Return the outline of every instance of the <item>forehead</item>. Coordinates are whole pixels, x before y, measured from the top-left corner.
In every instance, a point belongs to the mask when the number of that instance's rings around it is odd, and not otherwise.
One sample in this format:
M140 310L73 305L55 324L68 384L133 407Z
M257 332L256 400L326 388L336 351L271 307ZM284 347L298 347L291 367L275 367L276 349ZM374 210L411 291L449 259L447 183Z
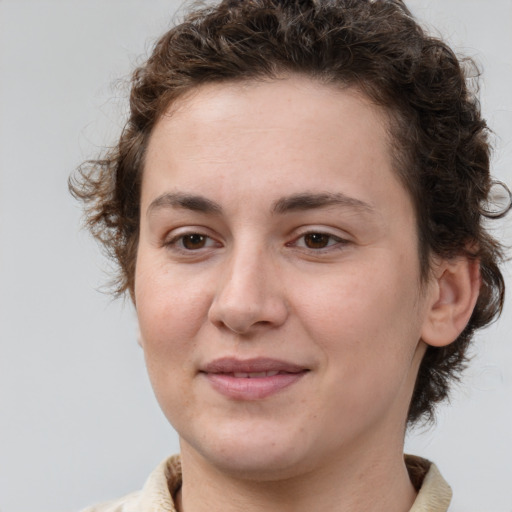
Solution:
M281 129L292 129L293 133L303 135L313 140L319 136L333 138L337 137L336 129L348 124L364 128L370 138L376 136L384 143L388 138L389 118L387 112L373 103L367 96L356 87L325 83L303 75L291 75L278 79L255 80L231 82L209 83L194 88L175 100L160 118L153 132L159 131L159 125L166 125L166 131L192 129L195 138L206 140L213 134L209 129L213 126L224 127L228 126L252 129L254 133L264 131L271 137Z
M235 194L240 197L265 198L271 203L284 194L302 194L305 190L317 192L339 192L370 203L373 192L400 185L393 168L387 115L355 88L334 88L304 77L293 76L279 80L256 82L208 84L197 88L175 102L157 123L151 136L146 157L142 191L143 210L149 201L164 192L196 192L222 200ZM385 199L381 192L379 200Z

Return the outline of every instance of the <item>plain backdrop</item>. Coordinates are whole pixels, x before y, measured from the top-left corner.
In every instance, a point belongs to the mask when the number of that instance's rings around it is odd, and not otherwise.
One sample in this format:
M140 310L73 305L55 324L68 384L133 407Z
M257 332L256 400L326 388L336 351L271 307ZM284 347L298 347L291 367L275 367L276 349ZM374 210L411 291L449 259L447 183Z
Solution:
M135 315L129 302L115 301L97 289L105 282L108 265L89 236L80 229L80 209L67 192L67 176L84 159L95 156L104 144L112 143L121 128L126 106L126 80L132 67L144 59L158 35L168 27L179 4L160 0L0 0L0 505L0 512L67 512L141 488L147 475L161 459L178 450L177 437L159 410L146 377L142 354L137 344ZM512 304L508 301L502 320L477 336L472 364L449 404L439 410L437 426L409 433L406 450L435 460L454 490L454 512L512 512L512 342ZM458 51L475 57L485 72L481 88L483 110L494 132L493 174L512 185L512 0L412 0L408 3L416 14L449 39ZM495 231L511 244L511 217ZM505 270L511 287L510 268Z

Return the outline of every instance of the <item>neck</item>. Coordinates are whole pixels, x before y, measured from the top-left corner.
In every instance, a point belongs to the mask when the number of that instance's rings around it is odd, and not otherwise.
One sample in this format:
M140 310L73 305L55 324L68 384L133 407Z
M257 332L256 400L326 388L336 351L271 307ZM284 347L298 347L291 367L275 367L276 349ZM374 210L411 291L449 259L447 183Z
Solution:
M244 478L219 469L208 464L182 441L183 486L177 501L179 512L240 512L259 512L275 510L282 512L336 512L340 511L347 512L405 512L409 511L414 501L416 493L410 481L403 457L401 448L390 455L388 449L378 448L365 457L360 453L347 454L342 460L336 459L325 465L325 460L320 468L313 468L298 475L270 479L256 478Z

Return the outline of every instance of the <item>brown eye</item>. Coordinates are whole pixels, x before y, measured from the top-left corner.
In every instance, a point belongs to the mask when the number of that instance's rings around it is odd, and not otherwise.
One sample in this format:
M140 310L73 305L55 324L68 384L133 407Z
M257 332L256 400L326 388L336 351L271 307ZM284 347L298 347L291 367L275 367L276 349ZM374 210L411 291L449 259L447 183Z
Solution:
M206 246L207 238L209 238L201 234L193 233L195 234L190 234L182 236L182 244L185 249L190 250L195 250L200 249Z
M311 249L321 249L326 247L332 243L332 237L329 235L321 233L310 233L305 235L304 236L304 242L306 246Z

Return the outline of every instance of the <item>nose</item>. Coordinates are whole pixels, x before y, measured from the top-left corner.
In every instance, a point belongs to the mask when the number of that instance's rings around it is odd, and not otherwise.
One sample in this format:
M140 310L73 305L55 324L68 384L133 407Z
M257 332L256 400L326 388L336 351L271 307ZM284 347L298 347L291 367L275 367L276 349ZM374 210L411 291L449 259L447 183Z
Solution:
M227 329L239 335L248 335L262 328L273 328L278 327L284 323L288 315L288 309L285 297L285 291L279 276L279 270L272 256L261 251L253 251L249 249L234 251L222 270L219 274L216 291L209 310L209 320L218 327Z

